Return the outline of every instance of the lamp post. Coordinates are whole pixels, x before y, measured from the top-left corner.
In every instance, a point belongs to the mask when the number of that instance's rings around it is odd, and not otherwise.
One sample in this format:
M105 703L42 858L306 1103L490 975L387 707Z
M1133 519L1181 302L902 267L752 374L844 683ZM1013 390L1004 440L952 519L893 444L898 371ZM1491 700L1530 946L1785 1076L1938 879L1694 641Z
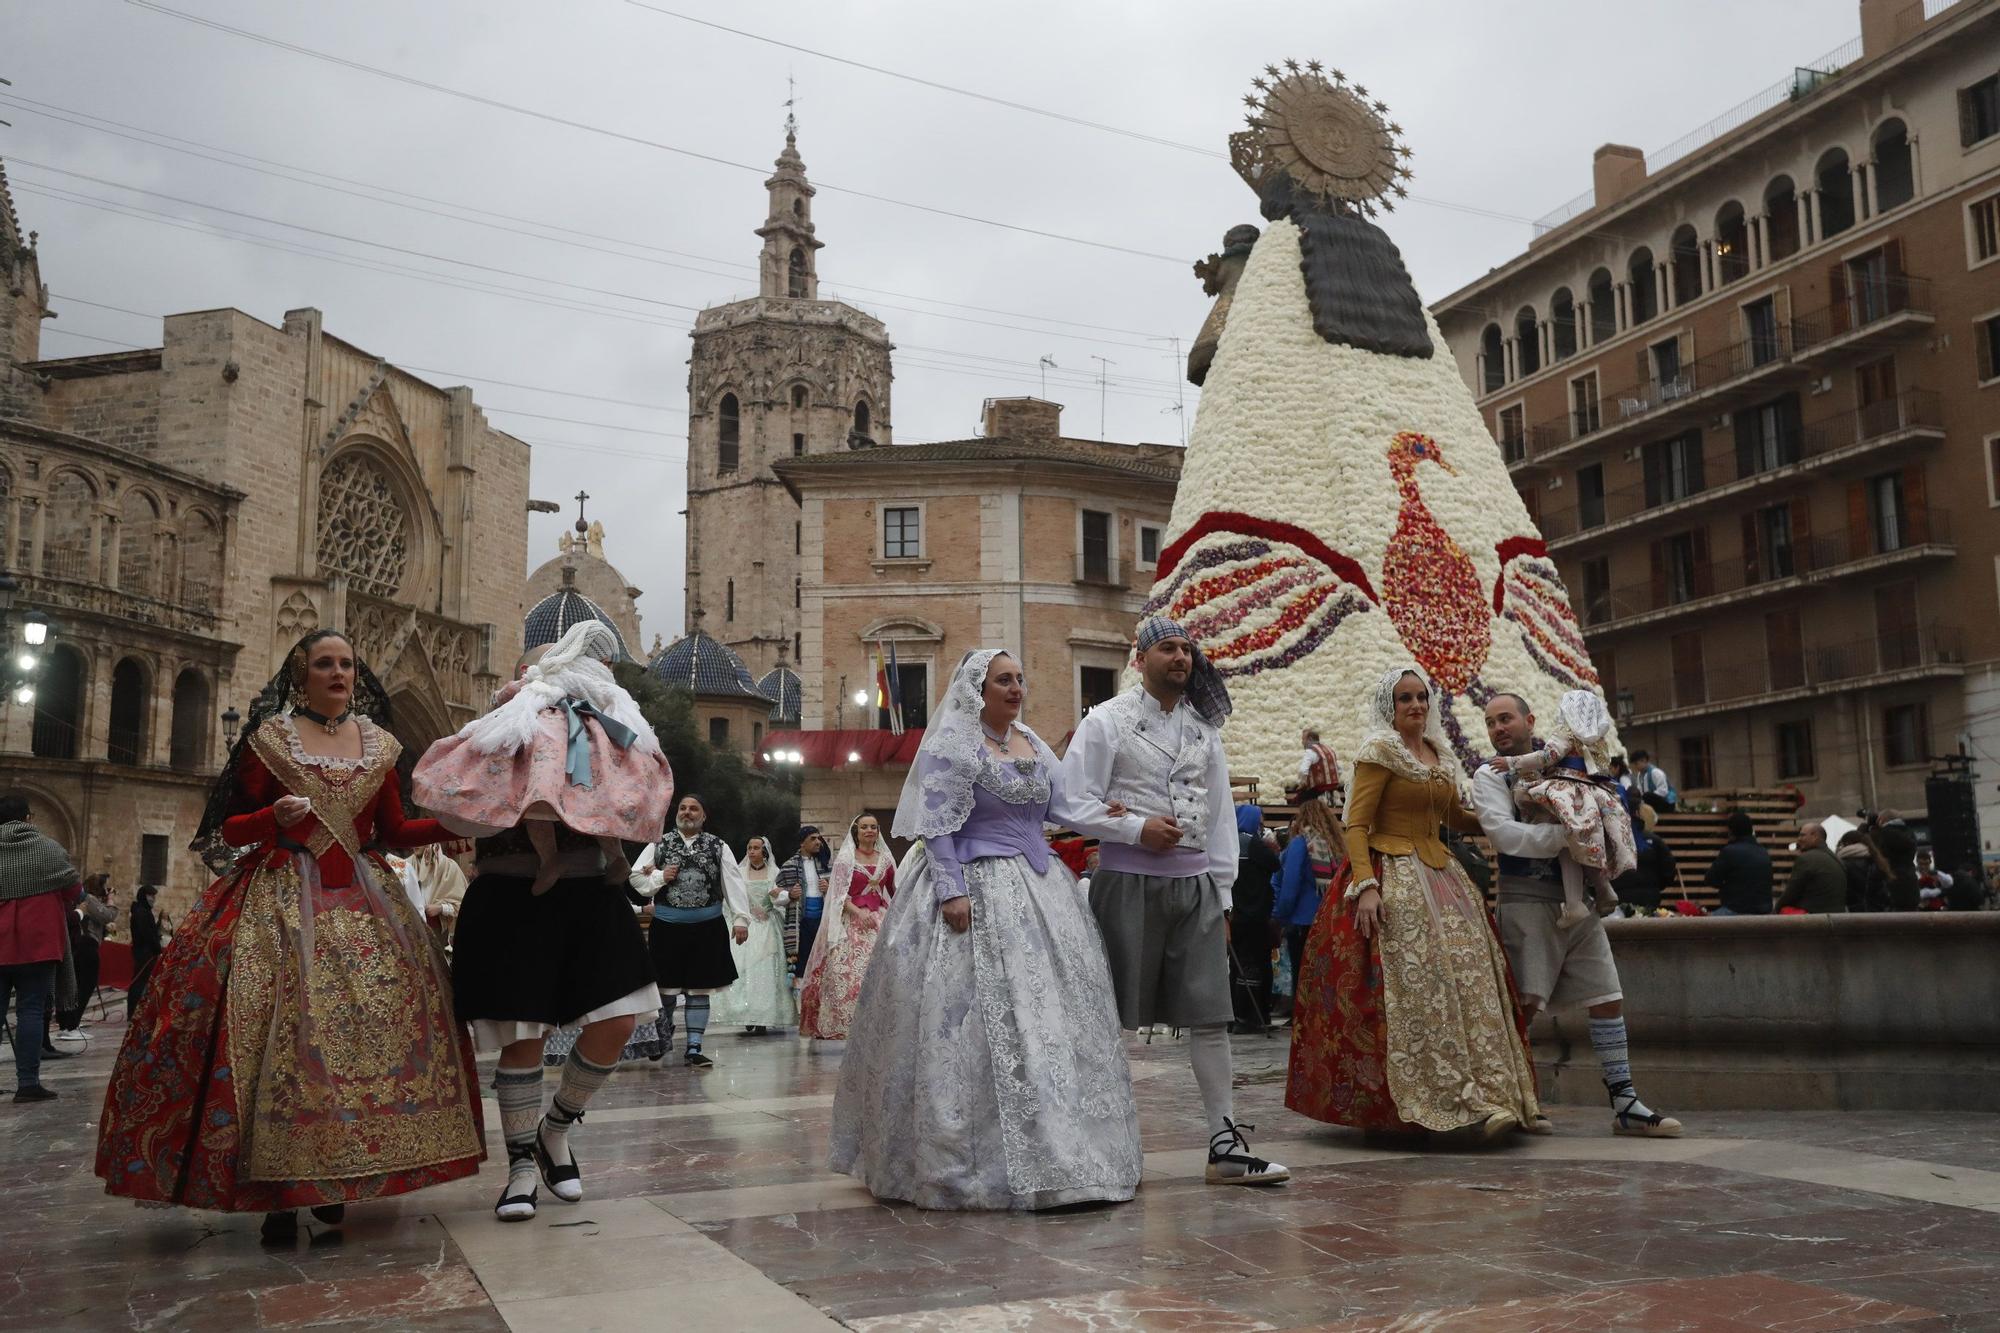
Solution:
M1620 688L1615 694L1615 708L1620 728L1630 727L1636 712L1636 701L1633 692L1628 688Z
M219 716L224 730L226 742L233 745L241 722L241 714L231 705Z
M0 653L5 659L0 671L8 699L23 706L33 705L36 697L36 683L42 663L41 648L46 645L53 623L45 614L30 608L22 618L22 645L17 653L13 642L12 621L20 585L12 575L0 570Z

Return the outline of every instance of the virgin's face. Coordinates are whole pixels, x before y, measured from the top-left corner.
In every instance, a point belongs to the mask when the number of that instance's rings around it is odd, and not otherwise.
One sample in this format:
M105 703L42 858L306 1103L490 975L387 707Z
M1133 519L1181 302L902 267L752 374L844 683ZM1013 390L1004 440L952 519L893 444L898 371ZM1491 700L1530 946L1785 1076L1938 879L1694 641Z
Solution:
M1011 722L1019 716L1025 699L1025 679L1020 664L1005 653L995 656L989 663L982 692L983 712L989 723Z
M1394 698L1395 729L1404 736L1421 734L1427 723L1430 704L1430 693L1423 681L1415 675L1406 673L1397 683Z
M330 718L346 711L351 701L356 674L356 663L353 649L346 639L335 635L316 640L306 649L306 671L304 685L308 706Z
M864 816L856 823L856 838L858 846L863 850L872 850L879 840L879 822L872 816Z

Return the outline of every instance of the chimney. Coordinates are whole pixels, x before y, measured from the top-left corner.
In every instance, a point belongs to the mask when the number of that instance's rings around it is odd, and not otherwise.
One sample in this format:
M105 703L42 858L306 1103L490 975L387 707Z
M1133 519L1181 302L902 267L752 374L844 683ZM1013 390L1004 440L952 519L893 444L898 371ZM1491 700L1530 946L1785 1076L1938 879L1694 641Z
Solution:
M1906 0L1860 0L1859 7L1863 60L1872 59L1909 40L1920 32L1924 24L1923 6Z
M1061 404L1034 398L994 398L985 400L983 434L989 438L1039 439L1054 440L1060 436Z
M1595 151L1593 165L1593 176L1595 207L1601 209L1615 204L1635 193L1646 180L1647 170L1643 150L1626 145L1606 144Z

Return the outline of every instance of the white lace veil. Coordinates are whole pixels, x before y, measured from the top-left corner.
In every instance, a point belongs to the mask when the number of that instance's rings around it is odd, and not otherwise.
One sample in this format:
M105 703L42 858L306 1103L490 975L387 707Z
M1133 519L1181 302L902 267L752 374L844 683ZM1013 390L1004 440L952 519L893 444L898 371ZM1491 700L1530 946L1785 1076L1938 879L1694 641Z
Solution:
M1395 726L1395 695L1400 679L1411 674L1422 681L1431 694L1431 702L1426 721L1425 735L1447 769L1461 779L1463 774L1454 751L1443 730L1440 698L1436 688L1422 670L1413 663L1392 667L1379 678L1372 702L1362 751L1372 751L1379 755L1384 750L1406 757L1411 767L1420 771L1428 768L1406 746Z
M928 723L922 743L904 784L892 827L892 836L908 839L936 837L956 832L963 827L974 805L973 789L987 752L980 728L984 686L991 661L1003 654L1015 657L1008 649L979 649L967 653L956 668L941 704ZM1047 770L1053 774L1057 762L1052 752L1024 723L1013 724L1028 739Z

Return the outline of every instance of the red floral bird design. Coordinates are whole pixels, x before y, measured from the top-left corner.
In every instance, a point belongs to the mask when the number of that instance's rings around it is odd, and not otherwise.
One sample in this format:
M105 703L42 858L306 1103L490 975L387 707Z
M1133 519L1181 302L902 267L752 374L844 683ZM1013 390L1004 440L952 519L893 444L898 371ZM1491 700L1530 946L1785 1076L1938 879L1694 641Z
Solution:
M1483 683L1480 679L1501 621L1512 624L1529 658L1564 689L1598 685L1564 586L1540 537L1513 535L1495 545L1500 572L1489 591L1482 589L1474 560L1435 517L1421 495L1419 465L1428 462L1455 476L1435 438L1404 431L1392 439L1385 456L1400 497L1397 521L1382 561L1380 594L1360 564L1302 527L1239 512L1214 511L1204 514L1161 553L1159 578L1146 613L1171 615L1186 627L1226 677L1287 668L1316 650L1349 615L1385 611L1405 647L1442 692L1447 730L1468 760L1472 751L1450 712L1450 696L1464 695L1481 704L1495 690L1520 687L1518 682Z

